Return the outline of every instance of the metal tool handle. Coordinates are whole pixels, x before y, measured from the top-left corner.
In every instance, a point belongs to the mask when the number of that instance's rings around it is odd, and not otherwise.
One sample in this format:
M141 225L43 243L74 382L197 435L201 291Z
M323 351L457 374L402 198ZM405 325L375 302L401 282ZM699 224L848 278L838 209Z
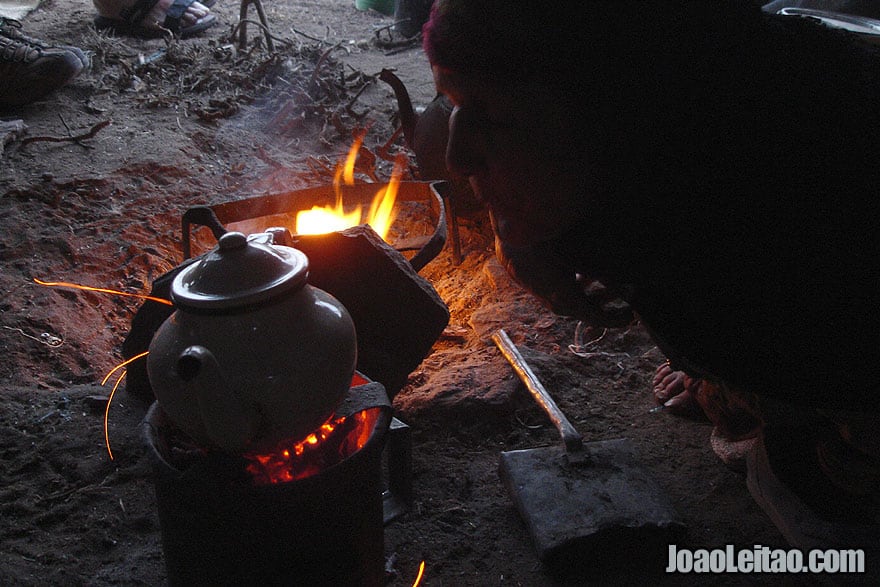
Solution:
M567 452L583 450L583 439L580 433L573 426L535 375L519 351L502 328L492 335L493 340L526 386L533 397L548 415L560 434Z

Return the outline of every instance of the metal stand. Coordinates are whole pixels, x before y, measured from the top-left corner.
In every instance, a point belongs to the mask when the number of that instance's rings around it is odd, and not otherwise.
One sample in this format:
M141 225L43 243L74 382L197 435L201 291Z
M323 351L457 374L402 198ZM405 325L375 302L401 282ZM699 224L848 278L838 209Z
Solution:
M411 428L406 424L393 416L388 432L387 440L384 450L384 457L386 461L387 479L387 489L383 493L383 519L386 524L407 512L411 508L413 495L412 478L412 447Z

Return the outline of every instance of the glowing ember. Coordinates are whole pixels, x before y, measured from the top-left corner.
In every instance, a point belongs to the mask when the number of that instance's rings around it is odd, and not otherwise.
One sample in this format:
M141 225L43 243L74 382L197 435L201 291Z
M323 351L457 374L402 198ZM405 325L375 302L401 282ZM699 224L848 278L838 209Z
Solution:
M256 485L267 485L295 481L312 476L352 455L365 446L378 419L380 409L368 409L348 417L332 418L302 440L282 442L271 454L244 454L245 458L248 462L246 469Z
M296 234L323 234L356 226L362 223L369 224L375 232L385 239L396 216L395 203L401 177L406 167L406 157L401 152L397 155L389 184L376 194L365 217L360 205L347 212L343 200L341 186L343 181L348 185L354 185L354 165L363 140L363 134L356 137L343 165L337 167L333 183L336 196L335 206L315 206L308 210L297 212L295 230Z
M282 441L273 452L266 454L249 454L243 455L248 462L246 469L251 475L256 486L288 482L306 478L347 458L365 446L371 435L380 413L379 409L368 409L347 417L339 417L333 416L317 429L302 439ZM355 372L351 385L355 386L367 383L367 379Z

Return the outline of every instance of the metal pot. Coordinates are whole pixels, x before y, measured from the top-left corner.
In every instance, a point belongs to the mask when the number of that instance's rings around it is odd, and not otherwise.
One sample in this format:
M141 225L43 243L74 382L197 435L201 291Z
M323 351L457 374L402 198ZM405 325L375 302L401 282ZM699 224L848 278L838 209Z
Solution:
M156 398L172 422L204 447L218 448L230 454L271 449L282 439L303 437L320 426L332 414L348 390L356 363L356 337L354 324L347 310L331 295L308 284L308 260L301 250L274 244L272 233L248 236L232 231L221 236L218 246L175 276L170 294L177 310L157 330L148 350L147 371Z

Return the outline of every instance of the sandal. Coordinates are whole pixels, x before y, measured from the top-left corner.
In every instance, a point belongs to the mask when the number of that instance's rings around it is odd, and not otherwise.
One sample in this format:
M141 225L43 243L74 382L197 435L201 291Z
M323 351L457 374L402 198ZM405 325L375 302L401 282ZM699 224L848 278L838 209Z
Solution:
M197 0L174 0L167 10L163 23L155 27L145 26L144 20L159 0L138 0L133 6L122 10L117 18L100 15L94 18L94 27L100 31L109 31L119 35L124 35L140 38L159 38L164 36L169 32L183 40L198 34L217 24L217 17L212 14L207 14L191 24L183 26L183 18L189 7ZM217 0L205 0L200 2L204 7L209 8L215 4Z

